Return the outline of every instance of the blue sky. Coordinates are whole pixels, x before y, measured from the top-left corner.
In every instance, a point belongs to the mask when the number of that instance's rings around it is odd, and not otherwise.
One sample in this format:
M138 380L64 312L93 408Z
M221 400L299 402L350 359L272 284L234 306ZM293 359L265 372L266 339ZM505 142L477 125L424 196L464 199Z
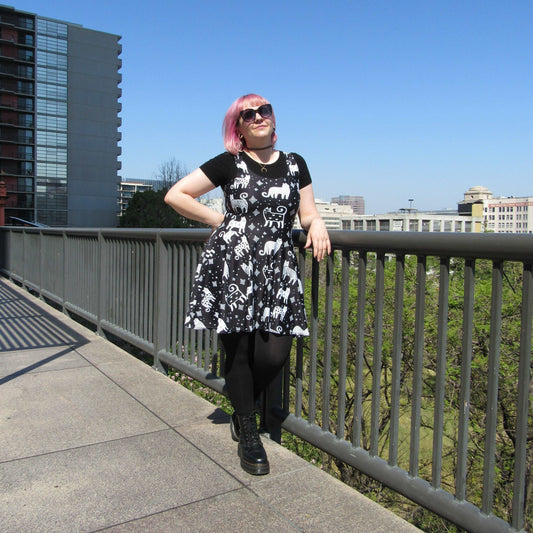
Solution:
M265 3L226 1L125 0L80 2L69 0L19 0L15 8L122 36L122 178L151 178L162 163L174 157L190 170L222 151L221 123L228 106L240 95L253 91L270 99L277 114L278 149L298 152L309 162L316 197L326 200L340 194L363 195L369 215L409 207L409 197L418 210L453 208L470 186L485 185L497 196L533 196L533 0L458 0L272 1Z

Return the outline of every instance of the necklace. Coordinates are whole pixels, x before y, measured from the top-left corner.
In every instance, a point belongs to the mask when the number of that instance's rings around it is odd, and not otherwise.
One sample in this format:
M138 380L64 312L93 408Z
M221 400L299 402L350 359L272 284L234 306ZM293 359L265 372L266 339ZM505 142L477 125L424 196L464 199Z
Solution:
M261 167L261 172L263 173L267 173L268 171L268 167L267 169L266 165L252 157L251 158L251 154L249 154L250 158L254 161ZM273 145L271 145L261 148L249 148L246 150L250 150L257 151L272 148Z

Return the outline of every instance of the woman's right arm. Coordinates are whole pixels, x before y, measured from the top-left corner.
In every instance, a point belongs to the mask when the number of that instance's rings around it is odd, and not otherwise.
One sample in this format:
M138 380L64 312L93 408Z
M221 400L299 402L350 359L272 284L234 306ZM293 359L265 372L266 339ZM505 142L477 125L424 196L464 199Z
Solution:
M164 201L180 214L188 218L195 220L213 227L218 227L224 219L224 215L214 210L199 202L196 198L214 189L215 186L202 170L199 168L194 171L180 180L172 186L166 195Z

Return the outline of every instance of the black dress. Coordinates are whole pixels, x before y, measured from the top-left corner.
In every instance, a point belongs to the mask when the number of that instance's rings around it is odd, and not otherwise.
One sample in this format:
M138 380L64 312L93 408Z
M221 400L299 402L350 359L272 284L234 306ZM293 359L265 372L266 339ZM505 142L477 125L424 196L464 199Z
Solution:
M302 289L291 233L293 222L299 207L300 170L298 160L308 174L304 160L295 154L279 152L277 177L269 177L269 165L264 165L266 172L262 172L262 167L245 154L223 154L218 158L233 158L234 171L223 185L226 211L224 221L213 233L206 244L196 271L185 325L197 329L216 329L218 333L245 332L260 330L291 336L307 336L308 332Z

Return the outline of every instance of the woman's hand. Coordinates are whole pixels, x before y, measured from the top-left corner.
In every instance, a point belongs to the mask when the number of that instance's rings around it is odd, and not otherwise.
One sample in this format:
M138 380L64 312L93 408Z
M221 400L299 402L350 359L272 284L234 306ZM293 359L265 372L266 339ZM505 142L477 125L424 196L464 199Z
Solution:
M310 184L300 190L300 202L299 215L301 226L307 233L307 240L304 248L313 247L313 255L319 262L331 253L331 245L328 233L324 222L317 210L313 192L312 185Z
M321 217L317 216L312 221L307 232L307 238L305 248L313 247L313 255L318 262L319 262L331 253L331 244L325 224Z

